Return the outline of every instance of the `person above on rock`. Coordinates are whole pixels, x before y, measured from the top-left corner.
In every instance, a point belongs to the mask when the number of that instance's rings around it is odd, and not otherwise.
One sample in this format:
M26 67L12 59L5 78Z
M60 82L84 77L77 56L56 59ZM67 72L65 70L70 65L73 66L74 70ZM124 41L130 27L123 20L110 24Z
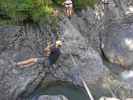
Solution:
M71 15L72 17L73 11L73 4L72 0L66 0L63 4L65 7L65 14L70 17Z
M60 55L61 54L60 49L62 45L62 43L59 39L58 42L57 40L55 44L48 45L47 48L44 49L44 57L36 58L37 57L26 59L28 60L21 61L16 63L18 64L15 65L19 66L24 65L29 65L27 66L32 65L36 63L38 63L42 64L43 63L48 62L48 65L52 65L55 64Z

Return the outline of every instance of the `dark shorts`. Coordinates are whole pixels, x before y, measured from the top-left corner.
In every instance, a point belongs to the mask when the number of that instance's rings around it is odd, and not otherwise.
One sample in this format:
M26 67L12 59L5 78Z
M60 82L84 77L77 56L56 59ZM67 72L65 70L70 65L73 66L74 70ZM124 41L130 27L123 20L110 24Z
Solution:
M42 64L46 63L45 62L45 58L43 57L39 58L37 58L37 63Z
M42 64L46 64L51 65L55 64L58 58L58 57L53 59L52 60L49 56L48 59L46 59L43 57L39 58L37 58L37 63Z
M61 53L59 48L52 48L51 52L48 58L48 64L51 65L55 64L59 57Z

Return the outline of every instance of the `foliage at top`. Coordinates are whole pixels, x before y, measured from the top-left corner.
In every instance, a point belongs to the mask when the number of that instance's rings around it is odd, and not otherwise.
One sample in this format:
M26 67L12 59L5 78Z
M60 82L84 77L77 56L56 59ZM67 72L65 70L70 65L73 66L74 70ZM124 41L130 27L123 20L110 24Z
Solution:
M95 3L96 5L96 0L74 0L75 2L74 1L75 5L75 9L82 9L87 7L88 6L89 6L93 8L94 8Z
M37 22L40 21L44 20L48 17L52 15L53 10L58 7L59 8L64 6L62 5L64 1L65 0L0 0L0 18L10 19L16 22L17 21L23 21L27 19L30 19ZM80 9L84 8L88 6L94 7L94 6L96 2L96 0L73 0L75 9Z

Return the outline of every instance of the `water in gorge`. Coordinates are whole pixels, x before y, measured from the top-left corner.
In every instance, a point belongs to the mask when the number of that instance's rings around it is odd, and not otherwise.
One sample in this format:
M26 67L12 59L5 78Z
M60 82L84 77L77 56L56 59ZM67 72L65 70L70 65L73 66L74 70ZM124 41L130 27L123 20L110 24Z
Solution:
M56 83L58 84L54 83L56 84L49 85L45 87L41 86L34 91L28 98L27 100L38 100L39 96L46 95L50 95L54 96L59 95L63 95L67 98L69 99L67 100L90 100L88 95L87 94L87 93L84 88L78 87L80 86L75 86L71 84L67 83L58 83L60 84ZM102 90L104 89L97 88L96 91L93 87L90 87L94 89L90 89L92 90L92 93L95 99L97 99L101 96L103 95L110 96L110 94L106 91Z

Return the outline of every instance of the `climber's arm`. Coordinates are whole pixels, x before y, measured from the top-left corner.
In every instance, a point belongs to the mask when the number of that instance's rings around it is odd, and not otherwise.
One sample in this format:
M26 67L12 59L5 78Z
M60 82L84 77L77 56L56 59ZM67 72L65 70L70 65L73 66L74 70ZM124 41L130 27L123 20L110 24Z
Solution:
M37 63L37 58L32 58L22 61L18 62L17 64L18 66L25 65L32 65L36 63Z
M45 48L44 49L44 56L48 57L50 53L52 48L53 48L54 44L51 44L51 45Z

